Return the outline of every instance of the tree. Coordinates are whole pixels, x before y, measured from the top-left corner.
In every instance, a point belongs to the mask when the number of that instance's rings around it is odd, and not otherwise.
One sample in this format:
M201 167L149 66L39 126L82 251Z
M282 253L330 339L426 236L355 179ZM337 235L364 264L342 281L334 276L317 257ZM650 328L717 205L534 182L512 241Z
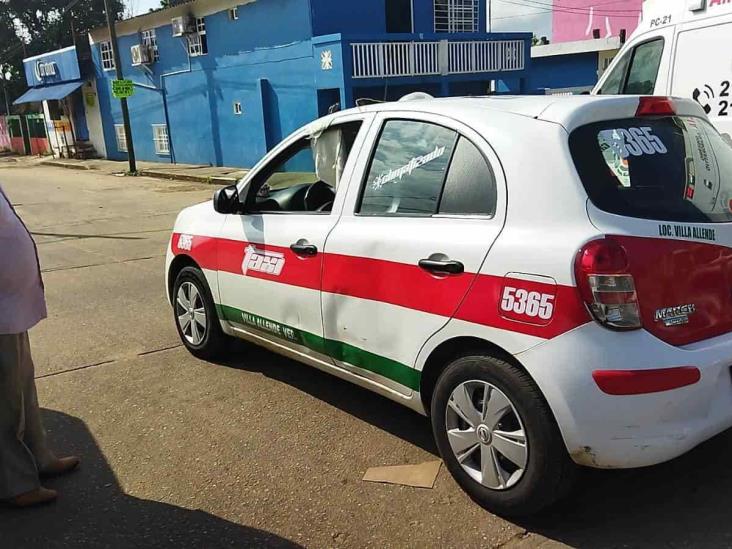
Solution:
M15 76L8 87L8 92L13 99L20 95L27 87L23 73L22 58L39 54L72 45L76 42L87 41L87 34L90 29L106 25L104 6L104 0L0 0L0 65L12 65ZM111 0L111 5L119 19L124 9L122 0Z

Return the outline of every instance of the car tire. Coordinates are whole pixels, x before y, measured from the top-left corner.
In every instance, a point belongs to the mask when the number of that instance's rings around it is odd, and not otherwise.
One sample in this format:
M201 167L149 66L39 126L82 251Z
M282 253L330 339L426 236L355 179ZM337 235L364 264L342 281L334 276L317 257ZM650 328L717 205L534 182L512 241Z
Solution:
M578 467L571 461L553 416L539 389L525 372L513 364L492 356L478 353L470 353L452 361L438 378L431 404L431 416L434 436L441 455L448 469L457 482L474 501L491 512L506 516L519 516L533 514L557 501L569 492L575 481Z
M228 338L222 331L215 304L204 275L200 269L188 266L182 269L176 277L171 298L175 324L183 345L196 357L207 360L221 357L227 348Z

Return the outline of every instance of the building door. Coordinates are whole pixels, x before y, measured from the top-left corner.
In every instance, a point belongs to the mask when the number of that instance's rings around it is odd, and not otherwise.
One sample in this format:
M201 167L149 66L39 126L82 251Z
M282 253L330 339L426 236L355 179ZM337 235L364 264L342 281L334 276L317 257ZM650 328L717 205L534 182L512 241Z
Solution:
M386 31L389 33L413 33L413 27L412 0L386 0L385 4L386 14Z
M76 91L71 95L69 99L72 111L72 120L75 138L78 141L89 141L89 135L83 98L81 91Z

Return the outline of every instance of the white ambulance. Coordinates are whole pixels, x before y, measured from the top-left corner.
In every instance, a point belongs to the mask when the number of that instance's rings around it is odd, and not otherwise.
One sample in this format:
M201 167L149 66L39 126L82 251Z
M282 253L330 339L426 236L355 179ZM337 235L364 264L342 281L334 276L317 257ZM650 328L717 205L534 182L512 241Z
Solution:
M644 0L642 22L593 90L593 94L665 95L692 98L698 102L721 133L732 135L732 0Z
M628 468L656 464L680 455L732 425L732 149L712 126L699 104L689 99L628 96L526 97L411 100L344 111L309 124L276 147L239 184L217 191L213 200L184 210L177 219L167 254L167 288L181 340L194 355L205 358L226 353L228 336L243 338L355 383L431 417L436 443L450 473L474 500L500 514L532 513L567 493L579 465L603 468Z

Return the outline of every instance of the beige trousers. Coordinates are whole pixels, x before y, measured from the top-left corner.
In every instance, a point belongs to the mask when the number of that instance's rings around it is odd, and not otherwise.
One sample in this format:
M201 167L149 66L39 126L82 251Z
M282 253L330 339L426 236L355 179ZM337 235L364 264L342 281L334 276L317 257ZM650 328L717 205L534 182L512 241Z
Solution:
M46 446L46 434L42 424L35 386L34 369L27 332L21 334L5 335L0 334L0 499L10 498L40 487L38 472L56 459Z

